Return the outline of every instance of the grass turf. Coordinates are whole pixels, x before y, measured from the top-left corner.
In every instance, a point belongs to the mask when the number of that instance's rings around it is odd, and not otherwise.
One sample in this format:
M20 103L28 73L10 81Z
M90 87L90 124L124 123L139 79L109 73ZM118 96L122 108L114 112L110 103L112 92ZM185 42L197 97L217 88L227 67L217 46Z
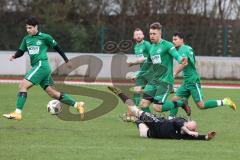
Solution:
M239 141L240 137L240 122L239 109L235 112L229 108L223 107L206 110L198 110L191 100L193 120L197 120L200 134L212 130L217 131L217 138L209 142L203 141L163 140L159 139L144 139L139 137L136 127L133 123L123 123L118 116L127 110L120 101L117 107L112 111L100 117L87 121L63 121L58 118L47 113L46 105L50 98L38 87L34 87L29 91L28 98L23 114L23 120L18 122L0 118L0 159L3 160L26 160L31 159L40 160L44 159L48 160L75 159L103 159L107 160L120 159L134 159L138 160L145 159L157 160L162 159L174 160L178 159L193 160L200 160L207 159L212 160L227 159L232 160L240 159L240 145ZM4 84L0 84L0 113L7 113L14 110L17 90L17 85ZM205 100L210 99L222 98L226 96L230 97L236 102L238 102L238 90L220 89L203 89L204 96ZM75 98L86 102L89 110L93 109L101 103L101 100L90 97L74 95ZM98 90L108 92L105 86L90 87Z

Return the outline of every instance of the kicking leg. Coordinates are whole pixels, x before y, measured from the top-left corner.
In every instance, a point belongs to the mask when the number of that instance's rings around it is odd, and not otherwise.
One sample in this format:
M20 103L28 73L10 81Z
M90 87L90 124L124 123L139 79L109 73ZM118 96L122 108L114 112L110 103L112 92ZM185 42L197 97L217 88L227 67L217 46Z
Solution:
M129 107L128 108L132 115L138 118L140 118L140 115L144 112L138 108L134 103L135 102L123 93L122 92L120 89L110 86L108 86L108 89L118 96L123 102L125 104Z
M84 109L85 111L84 106L85 106L84 102L76 102L76 100L75 100L70 96L68 94L62 93L58 91L51 86L49 86L45 88L45 92L51 97L58 100L63 103L67 105L71 106L75 108L79 111L81 119L84 119Z

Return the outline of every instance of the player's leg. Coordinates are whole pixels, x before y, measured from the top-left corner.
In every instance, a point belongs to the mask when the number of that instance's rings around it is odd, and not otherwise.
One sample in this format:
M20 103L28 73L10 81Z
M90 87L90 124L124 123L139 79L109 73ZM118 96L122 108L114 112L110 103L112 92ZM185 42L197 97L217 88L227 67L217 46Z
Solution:
M43 80L40 84L41 86L44 90L51 98L56 99L65 104L71 106L75 108L76 108L79 112L82 120L84 117L84 104L85 106L84 102L78 102L69 95L65 93L62 93L58 91L52 86L53 84L53 80L50 74L48 77Z
M27 90L33 86L34 85L38 85L45 77L45 76L49 74L50 70L50 69L44 67L44 65L41 60L36 65L31 68L25 76L23 81L20 83L18 97L17 95L17 100L16 104L17 108L15 112L8 114L4 114L3 116L7 118L17 120L21 120L22 118L22 117L21 113L27 98Z
M138 123L139 121L136 121L137 124L141 124L142 122L151 130L153 130L158 127L155 126L159 124L157 123L160 122L160 119L154 115L150 113L146 112L144 112L135 106L134 101L132 100L123 93L120 89L110 86L108 86L108 89L118 96L124 103L125 104L127 105L129 110L131 111L132 115L133 115L139 119L140 121L140 123ZM146 135L146 131L145 134L143 135Z
M133 100L134 98L134 103L138 106L139 106L141 99L142 87L140 86L135 86L134 89L134 95Z
M134 93L133 100L135 105L138 106L139 106L141 100L142 88L141 86L135 86L134 89ZM124 122L135 122L136 118L133 116L131 116L131 112L128 108L128 112L123 114L121 118L122 118Z
M141 101L141 105L140 106L143 111L148 112L150 113L150 109L149 108L150 104L154 101L154 96L156 93L157 89L155 85L147 84L144 88L143 92L143 96Z
M25 79L23 79L19 85L19 93L17 95L16 108L15 112L10 113L8 114L4 114L3 116L9 119L21 120L22 118L22 114L21 116L22 110L23 108L27 99L27 93L28 89L30 89L33 85L33 83Z
M141 117L139 116L144 112L141 110L135 105L133 100L131 99L126 95L119 89L115 87L111 86L107 86L109 87L107 88L120 98L123 102L123 103L127 105L128 109L131 113L131 114L137 118Z
M188 116L190 116L191 112L191 110L186 99L182 99L177 101L178 102L168 101L167 100L168 95L169 97L170 92L172 89L172 85L167 83L161 83L160 85L159 83L158 89L154 98L154 103L153 107L156 112L164 112L169 111L176 108L181 107L184 109Z
M184 84L182 85L176 90L175 95L172 100L175 104L176 103L180 100L184 98L187 99L188 99L191 93L190 92L187 88L187 86L185 86ZM175 109L170 110L169 119L171 119L175 118L178 112L178 108L173 108Z
M134 88L134 92L139 96L135 96L138 97L137 100L134 101L137 106L141 105L141 98L142 100L141 96L144 90L144 89L148 82L145 78L142 77L138 78L136 80L136 87ZM149 107L150 103L151 102L148 102L148 106L145 102L146 105L143 106L145 107L141 107L144 112L151 112Z
M199 83L197 83L192 86L191 87L191 92L193 99L197 105L200 109L205 109L214 108L222 106L228 106L234 110L236 110L236 104L229 98L225 98L221 100L207 100L205 103L203 100L203 96L201 86Z

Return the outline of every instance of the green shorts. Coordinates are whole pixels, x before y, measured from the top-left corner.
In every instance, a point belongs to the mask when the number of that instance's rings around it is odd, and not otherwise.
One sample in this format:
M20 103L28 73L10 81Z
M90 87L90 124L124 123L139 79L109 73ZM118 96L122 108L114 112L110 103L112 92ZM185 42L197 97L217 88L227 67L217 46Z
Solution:
M48 61L39 61L36 65L32 66L31 70L28 71L24 78L29 81L35 85L39 85L44 89L45 89L49 86L52 86L54 83L51 74L51 69L48 63Z
M173 88L173 85L165 82L160 82L160 83L156 85L148 84L145 86L144 90L144 94L143 99L145 99L155 103L161 104L165 102L170 94Z
M175 94L177 96L182 98L186 98L188 99L192 94L193 99L195 102L196 103L201 102L199 101L203 101L203 96L201 86L199 83L194 83L190 84L182 84L177 90Z

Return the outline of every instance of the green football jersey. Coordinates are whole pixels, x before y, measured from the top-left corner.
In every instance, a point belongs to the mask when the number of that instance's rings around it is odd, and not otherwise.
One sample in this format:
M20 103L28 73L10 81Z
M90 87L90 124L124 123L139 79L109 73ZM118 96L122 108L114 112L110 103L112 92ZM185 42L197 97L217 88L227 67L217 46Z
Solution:
M134 51L137 58L142 58L147 59L147 58L149 55L149 50L151 46L150 42L144 40L140 43L137 43L134 47Z
M190 46L186 45L182 45L178 50L179 54L184 57L187 57L188 59L188 64L183 70L183 75L185 85L187 83L200 83L200 77L195 66L196 61L195 59L195 55L193 50Z
M48 60L47 54L46 53L49 47L53 48L53 47L57 45L57 42L48 34L42 33L40 32L33 36L29 35L28 35L24 37L20 46L19 49L23 51L23 52L28 51L29 57L30 55L31 66L32 66L36 65L39 61Z
M173 58L177 60L180 64L182 60L182 56L178 54L177 50L171 42L165 40L161 40L160 42L156 44L152 44L152 46L150 50L150 57L153 64L160 64L167 68L167 70L160 78L159 76L159 80L172 84L174 83L173 72Z

